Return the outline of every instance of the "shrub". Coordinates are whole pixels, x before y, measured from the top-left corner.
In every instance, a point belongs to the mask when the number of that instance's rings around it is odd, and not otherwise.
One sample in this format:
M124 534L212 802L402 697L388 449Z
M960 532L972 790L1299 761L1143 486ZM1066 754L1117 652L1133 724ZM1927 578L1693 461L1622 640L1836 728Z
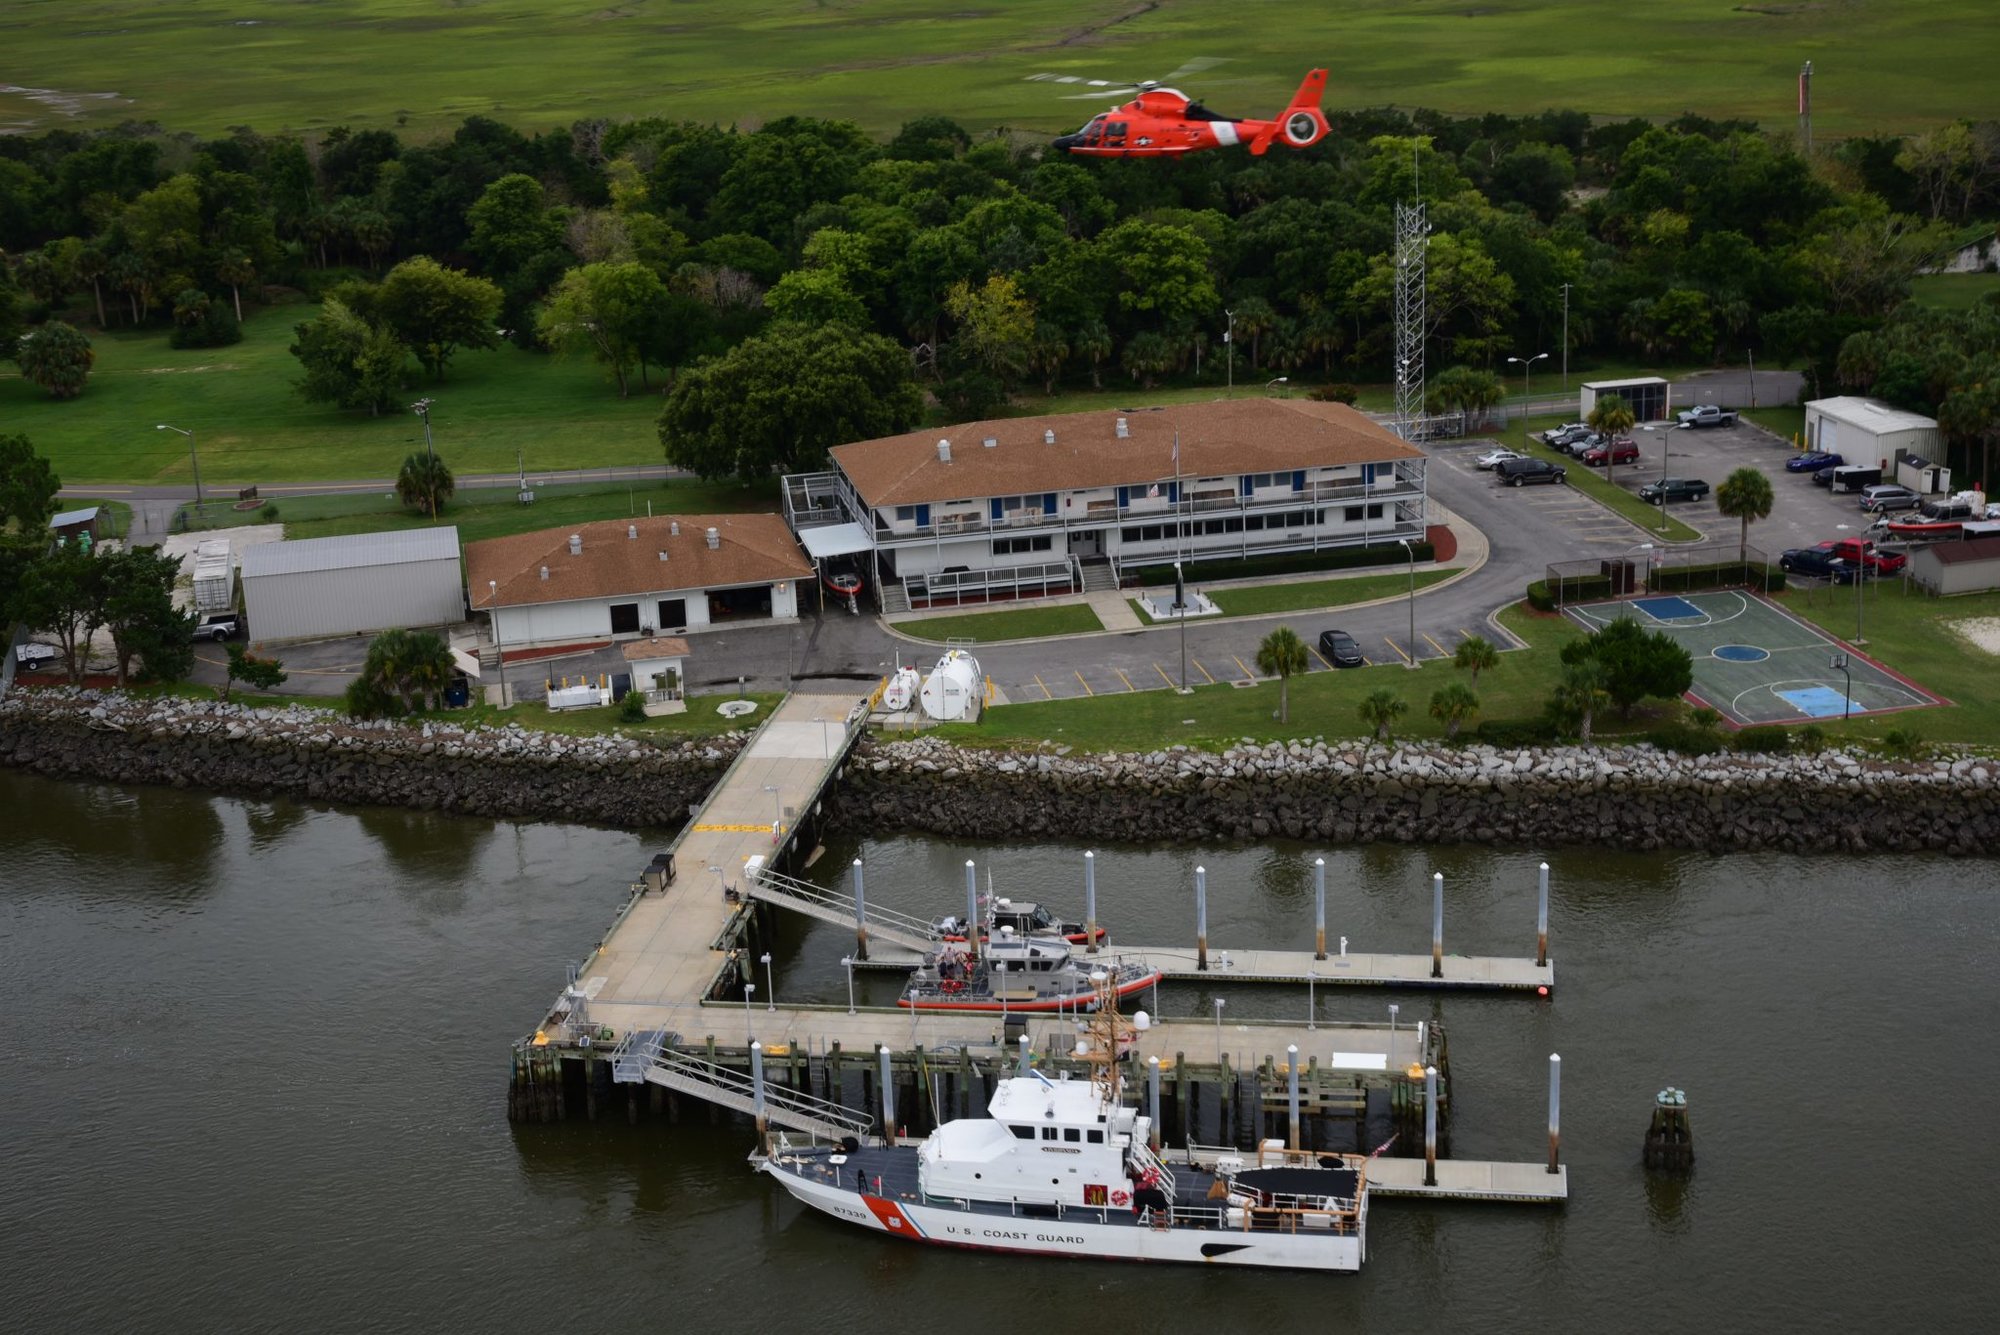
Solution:
M268 523L275 522L279 519L280 513L278 505L274 502L266 502L258 512L260 519Z
M1921 733L1914 729L1897 728L1890 731L1882 738L1882 745L1887 753L1899 759L1914 761L1925 759L1929 753L1929 747Z
M1558 739L1555 726L1546 719L1528 720L1486 720L1479 723L1473 731L1474 738L1480 743L1500 748L1516 748L1551 745Z
M1793 749L1794 737L1790 731L1780 726L1766 725L1745 728L1737 734L1734 740L1735 749L1739 752L1750 754L1787 754Z
M1816 723L1809 723L1799 730L1796 737L1796 748L1809 754L1816 754L1824 749L1827 743L1826 729Z
M1352 406L1357 402L1359 391L1352 383L1334 383L1320 386L1310 391L1308 397L1314 401L1327 402L1338 402Z
M1660 750L1679 754L1698 755L1715 753L1726 748L1727 743L1716 733L1685 723L1668 723L1645 733L1645 740Z
M1272 576L1293 573L1406 564L1404 548L1399 545L1391 547L1342 548L1316 553L1294 553L1252 558L1189 562L1184 563L1185 576L1188 581ZM1161 566L1149 566L1138 572L1138 581L1143 586L1164 586L1173 584L1174 572L1171 563ZM1418 543L1413 545L1416 560L1425 561L1434 559L1434 549L1429 543Z
M1689 713L1689 722L1699 728L1712 731L1718 727L1722 721L1722 715L1712 707L1698 707Z
M646 718L643 693L635 689L629 691L622 697L619 707L619 716L622 721L635 724L643 723Z
M351 680L344 694L345 707L351 716L359 719L392 718L400 716L404 711L403 701L398 695L385 689L375 680L367 676L361 676Z

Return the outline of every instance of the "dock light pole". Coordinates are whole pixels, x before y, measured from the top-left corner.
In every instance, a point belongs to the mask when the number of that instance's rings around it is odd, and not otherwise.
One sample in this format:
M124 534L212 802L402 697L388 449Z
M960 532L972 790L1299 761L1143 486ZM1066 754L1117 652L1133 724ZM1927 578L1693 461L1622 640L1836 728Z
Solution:
M895 1108L891 1066L891 1052L885 1044L878 1047L880 1070L880 1086L881 1109L885 1145L893 1145L897 1137L895 1119Z
M772 795L773 801L773 810L772 833L774 844L782 835L782 802L780 788L776 785L765 785L763 790Z
M1425 1186L1436 1186L1437 1098L1437 1068L1433 1065L1425 1068Z
M156 430L166 430L181 434L189 440L190 459L196 496L195 501L198 515L204 511L204 498L199 469L195 432L190 429L183 429L163 423L156 426Z
M994 961L992 967L995 977L995 989L999 996L1001 1004L1002 1031L1003 1035L1007 1020L1007 1003L1008 999L1005 985L1006 961Z
M1314 870L1315 910L1315 960L1326 960L1325 893L1325 860L1321 857L1315 859Z
M775 991L772 956L768 951L761 954L760 961L764 966L766 975L767 1011L775 1011Z
M868 936L865 912L865 892L862 860L857 857L852 862L851 872L855 910L856 949L853 959L868 960ZM848 960L850 971L850 993L851 989L851 970L852 960ZM850 995L850 1014L852 1011L852 1003Z
M1394 1064L1393 1050L1395 1041L1397 1019L1400 1007L1398 1003L1390 1003L1388 1007L1389 1017L1389 1047L1387 1055L1387 1059L1390 1064Z
M1220 1068L1223 1054L1222 1018L1227 998L1216 997L1213 1002L1217 1037L1217 1052L1218 1068Z
M753 1112L760 1153L769 1155L769 1127L767 1114L763 1048L761 1043L753 1041L750 1046L750 1053L753 1093Z
M1560 1087L1561 1059L1558 1054L1551 1054L1549 1060L1548 1173L1555 1174L1559 1168L1560 1122Z
M1843 724L1847 723L1851 717L1851 664L1848 654L1840 653L1833 656L1829 667L1842 671L1845 681L1843 696Z
M1433 882L1434 897L1433 910L1432 958L1431 977L1441 979L1443 975L1442 961L1443 923L1444 911L1443 878L1442 873L1434 873Z
M1309 970L1307 975L1308 981L1308 1031L1316 1031L1316 970Z
M854 986L854 975L855 957L845 956L840 961L846 972L846 976L848 996L848 1015L856 1014Z
M755 983L744 983L744 999L746 1018L746 1043L754 1041L754 1021L752 1017L752 1003L756 989Z
M1547 955L1549 896L1549 865L1544 861L1539 867L1539 880L1537 926L1538 941L1536 967L1547 967Z
M1294 1151L1300 1150L1300 1098L1299 1075L1299 1048L1295 1045L1288 1045L1288 1100L1289 1122L1289 1148Z
M1195 901L1197 920L1197 970L1204 971L1208 970L1207 951L1207 927L1205 867L1199 866L1195 870Z
M1156 1056L1148 1057L1148 1090L1150 1122L1148 1136L1149 1148L1157 1152L1162 1142L1160 1123L1161 1116L1160 1107L1161 1070L1160 1059Z
M1097 923L1094 852L1086 851L1084 855L1085 863L1085 917L1086 953L1095 954L1099 951Z
M980 923L978 903L976 870L974 860L968 859L965 863L965 871L968 912L966 924L967 958L976 962L979 955L978 943Z
M1521 365L1524 377L1524 396L1523 415L1524 435L1529 414L1531 410L1528 402L1531 398L1531 379L1532 367L1535 362L1547 358L1550 354L1544 352L1525 359L1514 356L1506 358L1507 363Z
M1409 639L1410 649L1407 667L1413 670L1419 668L1415 627L1414 604L1414 547L1406 537L1396 540L1404 547L1408 564L1408 576Z

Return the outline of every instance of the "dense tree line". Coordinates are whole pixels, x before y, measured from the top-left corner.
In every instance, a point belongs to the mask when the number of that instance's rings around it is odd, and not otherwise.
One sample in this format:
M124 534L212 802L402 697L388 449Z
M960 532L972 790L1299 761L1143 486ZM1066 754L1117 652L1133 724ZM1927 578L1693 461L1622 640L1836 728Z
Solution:
M1182 160L1073 160L927 116L879 143L848 123L789 116L752 131L650 118L531 136L476 116L443 141L415 145L383 130L200 139L145 128L0 139L0 244L9 254L0 339L34 326L169 324L185 346L235 338L245 296L281 284L327 300L297 332L301 393L344 409L381 411L421 378L443 379L456 351L499 341L593 356L621 395L672 381L661 433L671 455L705 471L750 472L807 458L824 443L815 432L764 422L755 446L717 444L742 435L744 403L773 390L773 412L791 422L838 412L858 431L914 426L919 385L956 417L988 414L1019 388L1213 376L1228 319L1238 373L1332 380L1386 379L1394 279L1392 207L1422 195L1431 225L1426 332L1441 406L1490 405L1506 355L1560 350L1566 327L1572 354L1699 362L1744 355L1807 365L1816 389L1831 383L1849 336L1877 329L1907 295L1910 276L1945 250L1958 223L2000 213L2000 124L1955 123L1913 139L1851 139L1809 162L1745 122L1597 123L1579 112L1461 118L1371 110L1333 115L1329 137L1305 153L1205 153ZM844 361L799 374L794 358L840 344ZM75 348L60 364L51 393L80 385ZM856 384L877 387L877 406L853 403ZM789 365L791 384L761 379Z

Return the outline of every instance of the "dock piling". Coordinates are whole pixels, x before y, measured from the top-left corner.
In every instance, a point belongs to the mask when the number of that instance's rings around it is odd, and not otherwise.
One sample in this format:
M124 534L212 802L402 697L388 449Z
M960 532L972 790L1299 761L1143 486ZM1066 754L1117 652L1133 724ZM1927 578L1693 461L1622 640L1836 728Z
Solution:
M1315 912L1315 960L1326 960L1325 891L1325 859L1315 858L1314 869Z
M884 1141L885 1145L893 1145L897 1137L891 1051L885 1044L878 1048L880 1068L880 1079L879 1084Z
M967 901L966 936L968 959L976 961L980 954L978 941L980 921L978 909L977 877L974 860L968 859L965 863Z
M1434 898L1433 909L1432 962L1431 977L1442 978L1444 901L1443 896L1443 877L1441 873L1434 873L1433 882Z
M1085 929L1087 954L1097 954L1099 949L1097 924L1094 852L1086 851L1084 855L1085 863Z
M770 1150L763 1044L753 1040L749 1047L752 1073L753 1112L760 1153L768 1155Z
M1205 867L1198 865L1195 871L1195 894L1197 925L1197 971L1207 971L1207 928Z
M1436 1186L1437 1128L1437 1088L1438 1072L1434 1065L1425 1068L1425 1122L1424 1126L1426 1170L1424 1182L1426 1186Z
M1546 1172L1553 1174L1558 1173L1560 1136L1560 1054L1551 1054L1549 1060L1548 1162Z
M853 958L864 961L868 959L868 937L865 913L865 891L862 859L856 857L852 863L852 882L855 907L856 952ZM851 971L850 967L850 991L851 987Z
M1291 1150L1296 1151L1300 1148L1300 1101L1299 1050L1296 1045L1288 1045L1288 1145Z
M1539 868L1539 884L1537 926L1537 948L1536 967L1546 967L1547 957L1549 895L1549 865L1544 861Z
M1161 1145L1161 1126L1160 1061L1157 1056L1148 1057L1148 1088L1150 1124L1149 1129L1149 1148L1157 1153Z
M1032 1066L1030 1037L1024 1032L1018 1039L1019 1062L1018 1069L1018 1075L1023 1078L1030 1077Z
M1694 1159L1691 1128L1685 1091L1670 1087L1658 1092L1645 1140L1642 1158L1648 1168L1686 1172L1693 1167Z

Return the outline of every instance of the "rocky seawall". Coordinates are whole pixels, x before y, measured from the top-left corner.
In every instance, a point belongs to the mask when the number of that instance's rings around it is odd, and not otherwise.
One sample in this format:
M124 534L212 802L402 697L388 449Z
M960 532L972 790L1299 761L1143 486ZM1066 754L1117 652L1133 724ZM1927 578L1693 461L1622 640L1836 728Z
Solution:
M1507 750L1398 744L1394 749L1337 743L1245 744L1217 753L1179 749L1105 756L999 753L954 747L933 738L870 744L850 767L834 818L848 828L904 829L980 839L1039 837L1157 843L1290 839L1321 843L1462 843L1730 851L1768 849L1803 852L1924 849L1976 855L2000 849L2000 763L1987 758L1902 764L1836 751L1810 756L1678 756L1643 746Z
M53 777L185 787L331 803L389 805L490 817L564 820L626 828L677 828L712 786L742 743L739 737L662 744L621 736L577 737L518 728L466 728L440 723L357 722L327 711L299 706L272 708L168 698L144 699L106 690L17 690L0 704L0 764Z

